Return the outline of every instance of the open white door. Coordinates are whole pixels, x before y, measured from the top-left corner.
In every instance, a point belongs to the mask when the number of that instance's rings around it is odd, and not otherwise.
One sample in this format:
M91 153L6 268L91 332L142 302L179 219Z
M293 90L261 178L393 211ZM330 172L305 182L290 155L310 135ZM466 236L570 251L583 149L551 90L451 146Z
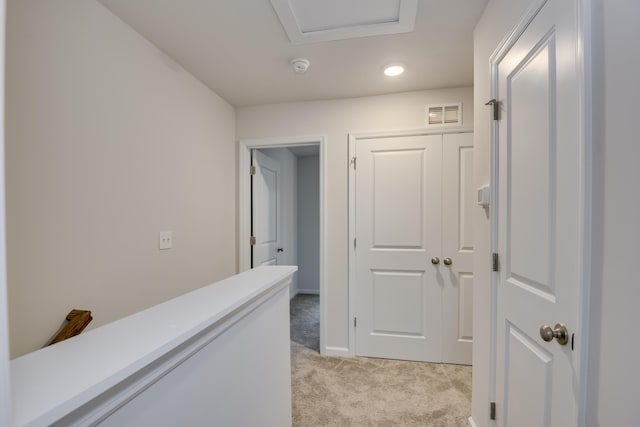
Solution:
M582 264L584 254L582 228L584 216L582 194L584 186L580 124L580 107L577 8L574 0L547 0L531 21L506 50L497 63L497 98L502 108L498 131L498 250L500 262L497 288L496 385L497 425L518 427L537 426L576 426L578 387L577 345L573 350L573 337L579 326L578 320Z
M253 238L252 267L264 265L274 265L278 264L279 241L280 231L278 227L279 205L279 183L280 167L278 162L258 150L252 150L252 163L254 172L252 176L252 226Z

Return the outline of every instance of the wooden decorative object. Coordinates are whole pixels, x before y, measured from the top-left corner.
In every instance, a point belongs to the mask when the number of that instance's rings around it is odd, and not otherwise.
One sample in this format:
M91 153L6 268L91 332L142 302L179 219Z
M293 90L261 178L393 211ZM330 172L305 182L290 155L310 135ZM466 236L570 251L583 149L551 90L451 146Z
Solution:
M74 309L70 311L66 318L68 322L59 332L47 345L48 346L70 338L80 334L92 320L91 311Z

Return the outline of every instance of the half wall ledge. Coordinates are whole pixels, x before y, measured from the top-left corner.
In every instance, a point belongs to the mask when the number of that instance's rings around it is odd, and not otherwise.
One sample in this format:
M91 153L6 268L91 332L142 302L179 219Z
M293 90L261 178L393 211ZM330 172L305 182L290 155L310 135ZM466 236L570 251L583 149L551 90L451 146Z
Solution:
M241 273L57 344L11 360L11 391L13 414L12 426L165 425L255 425L278 426L291 424L291 401L288 287L297 266L265 266Z

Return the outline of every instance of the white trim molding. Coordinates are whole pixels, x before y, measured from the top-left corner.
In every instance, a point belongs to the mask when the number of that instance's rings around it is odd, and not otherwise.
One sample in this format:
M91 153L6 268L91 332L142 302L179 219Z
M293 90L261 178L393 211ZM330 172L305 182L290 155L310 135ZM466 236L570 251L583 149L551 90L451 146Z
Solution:
M373 36L380 35L412 32L414 30L418 4L418 0L400 0L397 19L386 22L368 22L348 24L334 28L320 29L307 29L299 20L292 4L289 0L271 0L272 5L292 44L304 44Z
M12 408L10 394L11 390L9 360L9 337L6 262L5 204L5 192L4 129L4 101L0 106L0 222L0 425L10 425ZM5 26L6 6L5 0L0 0L0 99L4 99Z
M326 356L339 357L353 357L353 352L351 348L341 347L327 347L326 346L324 355Z
M250 176L248 170L251 160L251 149L257 149L297 147L319 145L319 187L320 199L319 203L320 209L319 215L320 225L319 293L320 297L320 354L327 354L326 339L326 321L327 317L326 306L326 241L327 230L326 223L326 194L327 188L326 135L307 135L305 136L271 137L265 138L243 139L239 140L238 157L238 184L239 188L238 203L239 210L238 239L238 248L239 272L251 269L251 259L249 242L251 226Z

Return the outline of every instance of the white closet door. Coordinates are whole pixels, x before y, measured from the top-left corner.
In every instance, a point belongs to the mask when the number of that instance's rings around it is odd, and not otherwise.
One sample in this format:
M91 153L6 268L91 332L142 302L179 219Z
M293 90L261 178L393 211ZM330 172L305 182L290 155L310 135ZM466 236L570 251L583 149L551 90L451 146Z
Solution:
M473 229L472 222L473 210L477 209L473 175L473 133L460 133L458 134L444 134L443 139L443 149L442 234L442 263L439 268L443 278L443 342L442 361L447 363L470 364L472 360L473 312Z
M356 271L356 351L358 355L422 361L440 361L442 345L442 282L437 271L439 266L432 264L431 257L439 256L441 248L441 214L442 138L439 134L430 136L396 137L363 140L356 143L356 228L357 244L355 265Z

